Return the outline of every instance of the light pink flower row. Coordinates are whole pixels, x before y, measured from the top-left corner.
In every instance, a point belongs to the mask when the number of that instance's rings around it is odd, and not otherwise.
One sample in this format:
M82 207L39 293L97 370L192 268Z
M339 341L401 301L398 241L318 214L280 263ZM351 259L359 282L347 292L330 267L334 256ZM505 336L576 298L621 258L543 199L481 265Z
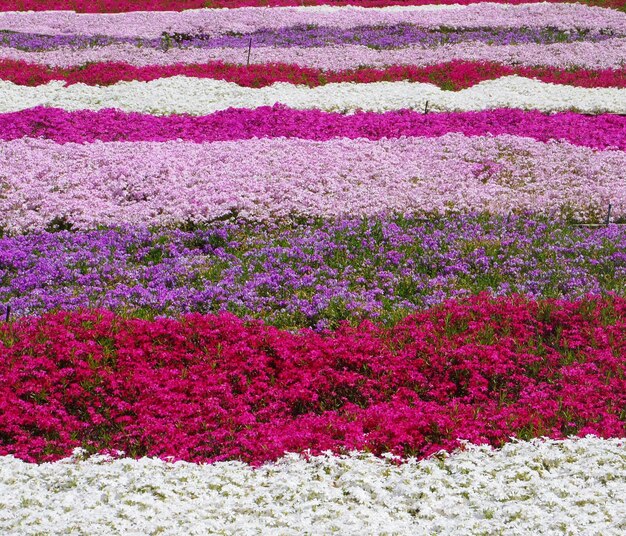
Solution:
M434 0L143 0L139 1L135 0L0 0L0 11L32 11L69 10L84 13L118 13L144 11L174 11L179 12L190 9L213 8L274 7L286 6L293 7L318 7L322 8L346 6L357 6L367 8L374 8L418 6L427 6L431 8ZM607 8L624 8L624 0L496 0L496 3L509 5L532 4L548 2L553 3L580 3ZM484 4L483 0L437 0L437 5L457 5Z
M143 0L139 1L135 0L0 0L0 11L32 11L69 10L84 13L115 13L145 11L179 11L209 7L216 8L270 7L287 6L319 6L325 8L343 6L356 6L368 8L420 6L432 6L433 0ZM624 0L579 0L577 2L609 8L624 8ZM547 2L554 3L572 3L577 0L501 0L496 2L509 5L530 4ZM479 3L484 4L483 0L436 0L439 5L466 5Z
M0 224L11 233L44 228L56 219L63 219L81 229L104 225L143 224L174 224L186 221L205 221L231 214L257 220L302 215L333 217L347 214L371 215L392 211L408 213L444 213L450 211L485 211L497 213L525 210L544 212L555 211L583 219L599 219L612 202L615 217L626 216L626 153L622 151L599 151L555 141L544 143L516 136L468 137L461 134L447 134L438 138L401 138L373 141L362 139L334 139L322 142L293 138L256 139L199 144L191 142L96 142L89 144L57 144L50 140L27 138L0 143L0 181L3 193L0 203Z
M0 28L4 30L52 35L61 34L104 35L123 37L159 37L164 31L186 33L204 33L210 35L218 35L228 32L246 33L261 29L311 25L343 28L386 25L402 23L434 28L439 26L473 28L491 27L581 29L626 31L626 16L618 11L591 7L580 4L530 4L514 6L482 3L450 9L440 9L436 6L419 9L365 9L357 7L334 8L244 8L232 10L224 9L206 9L177 12L135 12L120 14L79 14L69 11L27 12L0 13Z
M361 66L382 67L397 65L427 66L456 60L494 62L506 65L549 66L558 68L579 67L589 69L619 69L626 63L626 38L613 38L600 42L575 42L571 43L507 45L489 45L484 43L466 42L433 48L414 46L398 49L377 50L359 45L316 47L296 47L282 48L266 47L252 48L250 62L254 64L286 63L329 70L353 69ZM29 63L59 67L70 67L92 62L122 62L137 66L185 64L200 64L215 61L245 65L247 61L247 49L237 48L190 48L186 49L174 48L164 51L153 48L139 48L132 45L112 45L103 47L82 49L63 48L42 52L29 52L11 48L0 48L0 59L25 61Z

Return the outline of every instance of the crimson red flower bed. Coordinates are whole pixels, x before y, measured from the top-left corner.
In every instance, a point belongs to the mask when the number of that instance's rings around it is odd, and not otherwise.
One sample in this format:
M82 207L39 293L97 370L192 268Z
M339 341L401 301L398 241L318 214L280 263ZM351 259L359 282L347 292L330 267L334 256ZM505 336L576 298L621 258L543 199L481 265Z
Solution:
M35 86L58 80L65 81L69 85L79 83L103 86L111 85L121 81L149 81L161 78L182 75L199 78L210 78L229 81L245 87L263 87L279 82L285 82L316 87L330 83L352 82L363 83L406 80L434 84L446 90L462 90L484 81L514 75L538 79L545 82L584 87L626 87L626 68L616 69L594 70L578 68L569 70L550 67L509 66L493 62L475 62L458 60L424 67L408 66L394 66L383 69L363 68L341 71L329 71L290 64L237 65L215 62L204 64L137 67L123 62L94 63L70 68L58 68L29 63L19 60L0 60L0 79L10 81L20 85Z
M464 302L453 301L407 318L391 329L366 323L357 328L344 327L333 333L285 332L258 322L247 323L231 315L211 316L191 315L183 318L150 321L123 318L106 311L62 312L2 325L0 332L0 455L12 454L29 461L54 460L68 455L79 445L93 452L119 448L132 456L148 455L198 461L239 459L257 464L280 457L285 451L360 450L422 456L458 446L458 439L500 445L513 436L526 439L544 435L556 438L592 433L604 437L622 437L626 430L626 299L616 298L534 302L518 297L494 299L482 294Z

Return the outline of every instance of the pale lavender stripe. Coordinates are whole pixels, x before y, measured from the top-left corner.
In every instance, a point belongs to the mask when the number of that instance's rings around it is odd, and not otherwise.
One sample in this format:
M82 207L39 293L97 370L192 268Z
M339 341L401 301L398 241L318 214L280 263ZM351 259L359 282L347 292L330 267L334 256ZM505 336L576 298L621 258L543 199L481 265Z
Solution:
M91 36L70 34L49 36L40 34L12 32L0 32L0 46L35 52L55 50L61 47L69 47L75 49L108 46L116 44L131 44L135 46L160 49L179 48L248 48L251 40L255 47L319 47L357 44L373 48L393 49L409 46L419 46L430 48L456 43L471 42L487 43L491 46L512 44L517 45L533 43L543 44L573 42L600 42L625 35L609 35L605 32L570 30L559 31L542 29L510 29L494 28L448 30L442 31L425 29L414 25L399 24L391 26L365 26L349 29L342 29L331 27L288 27L275 30L262 30L246 34L211 36L199 34L182 37L174 33L158 38L125 38L106 36Z
M53 219L63 217L80 228L127 224L172 224L187 220L202 221L233 213L249 218L263 220L295 214L329 217L344 215L372 215L388 211L422 213L484 210L501 214L520 209L546 213L564 211L583 219L601 214L611 202L615 217L626 215L626 151L597 151L559 141L544 143L518 136L469 137L453 132L438 138L406 138L373 140L334 139L322 142L292 138L260 139L199 144L185 141L76 144L28 138L0 143L0 177L4 193L0 199L0 225L13 232L45 228Z
M421 6L417 8L363 8L353 7L331 8L327 6L312 8L257 8L188 10L180 12L137 12L118 14L78 14L71 12L12 12L0 14L0 29L53 35L67 33L93 35L100 34L123 37L158 37L164 31L190 32L199 30L205 33L220 34L226 31L251 32L260 29L312 24L345 28L367 25L411 23L427 27L435 27L440 25L466 27L555 27L561 29L581 29L626 31L626 15L615 10L587 6L580 4L530 4L513 6L509 5L480 3L467 6L446 6L445 10L437 6Z
M454 60L489 61L510 65L545 66L558 68L577 67L592 69L614 69L626 65L626 38L615 38L599 43L579 42L544 45L538 44L492 46L482 43L471 42L426 49L418 45L397 50L374 50L364 46L351 45L345 46L303 48L304 47L279 48L267 47L253 48L250 61L256 64L279 62L331 70L351 69L361 66L383 67L397 65L425 66ZM22 60L32 63L60 67L69 67L91 62L124 62L137 66L205 63L218 60L245 65L248 51L240 48L194 49L171 49L166 52L150 48L140 48L130 45L113 45L104 47L76 50L66 48L44 52L28 52L0 47L0 59Z

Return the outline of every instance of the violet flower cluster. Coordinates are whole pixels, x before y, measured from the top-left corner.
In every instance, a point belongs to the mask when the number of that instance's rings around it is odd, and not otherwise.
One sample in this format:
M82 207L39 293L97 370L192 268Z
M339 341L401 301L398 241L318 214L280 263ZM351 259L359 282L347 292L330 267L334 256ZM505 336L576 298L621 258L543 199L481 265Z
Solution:
M520 293L533 297L563 297L573 299L587 294L626 293L626 230L622 227L581 228L526 215L504 218L466 215L425 222L409 218L389 217L380 219L306 220L288 225L221 222L207 227L183 230L111 229L83 233L47 232L0 239L0 301L11 306L13 316L36 314L51 310L102 307L139 317L170 316L191 312L212 313L227 310L243 317L256 317L283 328L313 327L319 329L337 326L342 319L355 323L369 317L390 325L413 311L457 297L484 291L497 295Z
M135 46L169 49L175 47L189 47L212 48L224 47L247 48L251 39L254 46L283 47L321 47L329 45L357 44L379 49L396 48L412 45L431 47L467 42L479 42L494 45L505 45L535 43L546 44L562 42L567 43L576 41L599 42L618 36L612 31L590 31L585 29L563 30L548 28L487 28L481 29L451 28L429 29L415 25L402 23L391 26L362 26L348 29L318 26L300 26L275 29L262 29L248 33L231 32L218 36L191 33L163 32L162 36L153 38L79 35L68 34L46 35L24 32L0 31L0 46L16 48L27 51L53 50L62 47L82 48L107 46L113 44L131 44Z

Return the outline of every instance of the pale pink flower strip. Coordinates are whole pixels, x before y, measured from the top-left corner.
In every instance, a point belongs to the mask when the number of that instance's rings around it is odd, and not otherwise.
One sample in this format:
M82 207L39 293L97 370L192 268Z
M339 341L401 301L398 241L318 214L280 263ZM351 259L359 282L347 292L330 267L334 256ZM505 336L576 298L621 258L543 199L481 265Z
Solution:
M181 142L96 142L86 145L27 138L0 143L0 183L4 192L0 202L0 225L13 232L44 228L55 218L64 217L80 229L101 225L144 224L172 224L187 220L204 221L234 212L245 218L263 220L296 214L329 217L344 215L372 215L389 211L424 213L454 211L486 211L502 213L519 210L545 212L565 210L578 217L599 217L611 201L615 217L626 215L626 153L618 150L600 151L556 141L544 143L517 136L469 137L455 133L436 138L407 138L371 140L335 139L323 142L283 138L205 143Z
M345 28L367 25L387 25L401 23L411 23L426 27L448 26L469 28L484 27L536 28L551 27L562 29L581 29L626 31L626 16L618 11L576 4L542 4L510 5L481 3L467 6L424 6L409 8L384 8L334 7L208 9L188 10L180 12L136 12L117 14L78 14L69 11L27 12L0 13L0 29L53 35L67 33L90 35L106 35L122 37L159 37L163 31L188 33L199 32L217 36L229 30L244 33L267 28L278 28L309 24Z
M614 38L598 43L584 42L493 46L484 43L468 42L434 48L424 48L415 46L390 50L377 50L358 45L319 47L298 47L280 48L266 47L252 48L250 62L256 64L279 62L330 70L339 70L355 68L362 66L381 67L397 65L425 66L456 60L498 62L506 65L549 66L558 68L579 67L589 69L615 69L626 65L626 38ZM246 64L248 50L239 48L189 49L171 49L164 51L152 48L140 48L130 45L112 45L107 47L80 49L60 48L54 51L38 52L28 52L10 48L0 48L0 59L22 60L30 63L58 67L69 67L92 62L124 62L136 66L186 64L198 64L216 61L238 64Z

